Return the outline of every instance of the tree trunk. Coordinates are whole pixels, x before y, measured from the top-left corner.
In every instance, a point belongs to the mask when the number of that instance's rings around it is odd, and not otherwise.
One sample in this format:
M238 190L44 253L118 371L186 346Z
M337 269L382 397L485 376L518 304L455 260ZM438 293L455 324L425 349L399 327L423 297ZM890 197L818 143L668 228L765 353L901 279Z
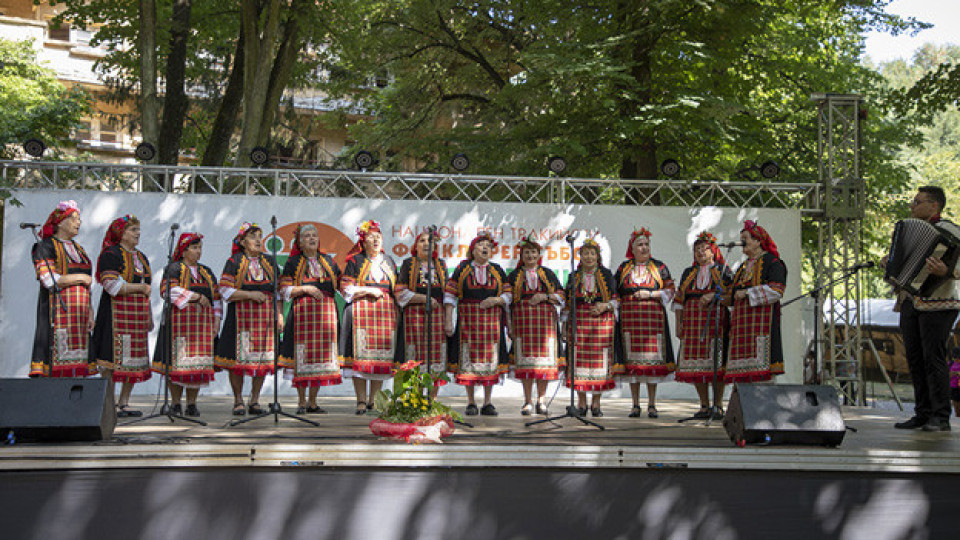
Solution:
M259 137L270 80L275 58L274 54L279 26L280 0L267 0L264 9L262 30L260 26L261 12L258 0L242 0L242 24L245 43L244 70L244 91L243 124L236 162L240 166L250 166L250 150L264 142Z
M189 102L185 90L185 75L187 52L187 44L190 31L191 0L174 0L171 24L171 44L166 69L166 90L159 142L158 163L168 165L177 165L183 130L183 125Z
M645 18L638 15L633 6L621 5L626 35L632 34L636 36L627 41L629 49L621 52L629 61L630 73L632 81L624 93L636 95L635 99L621 101L620 114L627 118L633 118L641 114L643 108L653 103L653 85L650 52L654 49L656 38L649 36L649 32L643 26L650 24ZM658 169L656 159L657 142L653 134L641 132L627 140L622 147L623 153L620 178L641 179L656 179Z
M282 39L275 60L265 101L262 121L258 135L258 139L261 143L269 140L271 128L282 97L288 83L293 66L300 48L299 16L309 2L302 0L294 0L291 5L290 14L284 26Z
M202 166L221 167L225 161L236 125L239 112L243 97L244 63L244 38L241 32L238 41L230 75L208 141L201 163Z
M148 142L156 146L158 141L159 132L158 117L159 105L157 95L156 38L156 9L155 0L140 0L140 27L138 43L140 62L141 102L141 135L144 142Z

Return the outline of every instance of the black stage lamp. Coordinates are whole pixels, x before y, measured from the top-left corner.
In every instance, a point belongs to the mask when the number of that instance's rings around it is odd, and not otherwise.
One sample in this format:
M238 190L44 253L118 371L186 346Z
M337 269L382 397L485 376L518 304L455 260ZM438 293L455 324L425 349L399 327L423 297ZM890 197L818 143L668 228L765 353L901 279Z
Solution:
M763 177L767 179L771 179L777 177L780 173L780 168L775 162L771 161L765 161L760 167L760 172Z
M156 148L150 142L142 142L136 146L134 153L135 158L142 162L149 162L156 156Z
M558 156L554 156L549 158L548 163L548 169L555 174L559 175L563 173L567 168L567 164L566 160L562 157Z
M265 164L269 158L269 154L267 148L261 146L257 146L252 148L249 155L251 162L255 165L259 166Z
M355 154L354 161L355 165L361 170L365 170L371 168L376 162L374 155L370 152L366 150L361 150Z
M43 141L37 138L31 138L24 141L23 146L24 151L29 155L36 158L42 157L43 154L47 148Z
M451 165L457 172L462 172L468 168L470 164L470 160L465 154L461 153L456 153L451 160Z
M681 171L681 167L678 161L674 159L666 159L661 163L660 168L661 173L670 178L674 177Z

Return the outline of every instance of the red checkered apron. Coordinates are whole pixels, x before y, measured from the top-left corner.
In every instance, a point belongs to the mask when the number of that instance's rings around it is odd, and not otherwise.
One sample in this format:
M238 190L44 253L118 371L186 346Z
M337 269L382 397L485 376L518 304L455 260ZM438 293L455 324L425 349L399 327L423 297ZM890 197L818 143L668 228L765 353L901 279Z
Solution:
M171 359L170 374L171 381L180 384L206 384L214 380L214 338L216 334L213 309L196 303L188 303L184 309L172 309L171 317L172 325L173 354Z
M337 339L337 318L336 303L333 297L324 295L320 301L306 294L293 300L293 323L296 329L294 347L294 376L293 383L295 387L336 385L342 382Z
M461 301L459 305L458 317L460 332L460 357L457 361L456 383L467 385L479 384L484 386L496 384L500 380L501 370L499 366L500 362L499 351L501 332L503 328L502 309L498 307L487 309L480 309L479 302Z
M684 302L682 312L681 345L680 354L677 365L676 380L680 382L697 383L713 381L713 356L717 342L715 338L718 332L715 324L716 316L716 305L710 305L705 308L700 305L699 298L693 297ZM721 308L721 325L719 329L722 335L724 325L728 323L727 308ZM721 364L718 368L718 373L722 377L725 369Z
M620 314L624 348L626 374L634 376L665 376L674 370L674 364L666 355L664 347L664 339L670 339L665 334L665 315L660 299L638 299L631 297L621 298Z
M59 291L59 298L54 303L54 297L50 294L50 305L51 319L54 323L53 355L49 373L43 373L53 377L84 377L92 374L89 361L89 337L88 326L90 315L90 298L89 289L80 285L75 285ZM47 367L40 368L45 372Z
M389 374L393 371L396 340L397 314L395 301L388 291L379 298L364 297L354 301L352 305L353 321L353 342L354 346L352 367L356 372L371 374Z
M742 299L735 302L731 320L730 347L724 380L730 382L738 382L765 381L771 378L770 360L771 356L771 339L770 332L774 305L750 306L749 299Z
M435 300L431 302L433 312L431 318L429 348L423 345L424 332L426 317L425 305L408 305L404 310L405 361L422 361L425 365L429 359L432 373L437 374L443 373L446 369L447 357L446 337L443 330L444 316L442 303Z
M559 378L561 362L559 358L559 342L557 334L557 313L553 305L548 302L533 305L526 298L512 307L513 332L514 337L513 348L514 374L517 379L555 380Z
M597 316L591 314L592 304L578 303L576 307L576 321L577 325L576 344L574 351L574 361L573 388L578 391L602 391L615 388L616 384L613 371L614 355L615 319L613 312L609 311ZM566 386L571 385L568 380Z
M270 300L260 303L249 300L235 302L236 326L236 361L230 370L244 375L257 376L262 376L273 372L274 352L274 340L272 319L273 315L273 308Z
M151 319L149 299L139 294L112 297L113 367L114 371L113 378L115 382L140 382L150 378L148 343L149 324Z

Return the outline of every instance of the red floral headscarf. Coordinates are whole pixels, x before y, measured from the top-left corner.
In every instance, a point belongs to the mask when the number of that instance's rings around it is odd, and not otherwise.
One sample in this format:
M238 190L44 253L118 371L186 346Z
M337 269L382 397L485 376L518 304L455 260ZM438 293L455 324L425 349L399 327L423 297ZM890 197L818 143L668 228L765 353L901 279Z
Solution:
M523 267L522 254L523 249L536 249L541 255L538 259L538 266L542 266L542 258L543 246L534 240L532 235L528 235L527 237L521 239L521 241L516 245L520 248L521 258L518 263L518 267Z
M770 253L779 259L779 255L776 244L764 228L752 220L745 220L743 229L740 232L746 231L755 239L760 241L761 249Z
M128 225L132 224L139 224L139 220L133 215L128 214L114 220L108 228L102 243L102 250L105 250L111 246L119 244L123 234Z
M184 251L192 244L202 241L203 235L198 233L184 232L179 236L173 255L173 260L178 261L182 260Z
M473 252L475 247L479 242L483 241L487 241L491 242L493 251L500 245L494 240L494 239L489 231L481 231L471 242L468 249L467 259L473 262L474 256Z
M249 222L244 222L232 242L231 255L243 252L243 247L241 243L247 235L255 230L262 231L258 224Z
M347 254L347 258L357 253L360 253L364 251L364 241L367 236L372 233L380 233L382 234L379 223L373 220L368 220L363 222L357 227L356 232L358 236L358 239L356 243ZM380 251L383 252L382 246Z
M410 250L411 254L414 258L418 258L417 245L422 237L424 237L430 234L430 232L426 230L416 236L415 240ZM435 231L432 236L434 241L433 245L434 247L432 255L432 259L437 259L439 254L438 250L439 236Z
M40 232L40 238L45 239L51 237L55 234L56 226L73 213L79 213L79 208L77 204L73 199L60 202L57 206L49 215Z
M711 233L707 231L702 231L697 237L693 245L694 250L696 250L697 245L703 243L707 244L714 256L714 264L725 265L725 260L718 246L716 237ZM693 266L697 265L695 256Z
M635 229L632 233L629 239L626 249L625 258L628 259L634 259L632 249L633 244L637 237L641 236L645 236L649 239L652 235L650 231L644 227L639 228L641 229Z

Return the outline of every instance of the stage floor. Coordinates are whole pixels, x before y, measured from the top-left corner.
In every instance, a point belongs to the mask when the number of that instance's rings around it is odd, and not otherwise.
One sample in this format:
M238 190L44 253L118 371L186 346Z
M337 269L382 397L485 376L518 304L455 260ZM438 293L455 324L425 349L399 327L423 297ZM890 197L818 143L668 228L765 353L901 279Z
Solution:
M475 427L462 427L442 444L411 445L376 439L367 428L374 415L354 415L354 399L345 397L320 398L327 415L305 415L320 424L319 428L282 416L276 424L272 416L229 428L231 397L201 397L199 405L206 427L162 417L130 425L118 425L112 440L89 443L21 443L0 448L0 471L26 470L167 467L365 467L630 468L687 468L694 469L914 473L960 473L960 433L895 430L893 423L908 417L910 413L857 407L843 407L844 422L858 431L848 431L839 448L791 445L735 447L718 420L707 426L703 421L677 422L693 414L698 406L686 401L660 401L660 418L627 418L631 402L626 399L604 399L602 418L588 418L606 427L603 431L567 418L526 428L525 423L542 417L520 415L520 399L494 399L501 416L465 418ZM149 414L156 403L155 399L135 398L132 404ZM555 414L562 413L568 400L556 399L550 409ZM295 411L295 398L280 397L286 412ZM465 397L443 399L462 412Z

